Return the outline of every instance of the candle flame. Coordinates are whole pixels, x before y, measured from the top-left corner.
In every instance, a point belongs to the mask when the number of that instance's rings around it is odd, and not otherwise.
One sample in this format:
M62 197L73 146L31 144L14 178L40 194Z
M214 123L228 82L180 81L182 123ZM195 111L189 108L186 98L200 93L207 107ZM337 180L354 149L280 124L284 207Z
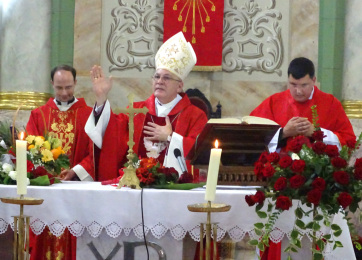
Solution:
M22 132L24 131L20 132L20 140L24 140L24 132Z
M216 138L215 143L215 148L218 148L219 144L219 142Z

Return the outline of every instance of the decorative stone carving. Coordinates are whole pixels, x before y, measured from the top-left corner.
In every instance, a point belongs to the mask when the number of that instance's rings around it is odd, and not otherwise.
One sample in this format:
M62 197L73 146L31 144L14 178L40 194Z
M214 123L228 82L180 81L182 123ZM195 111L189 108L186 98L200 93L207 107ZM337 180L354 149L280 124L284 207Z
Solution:
M154 55L162 43L163 37L163 0L159 1L151 0L135 0L131 1L123 0L118 0L119 6L112 8L111 15L114 21L111 23L106 43L106 51L107 57L110 63L109 71L136 68L141 71L147 68L154 68Z
M259 71L270 74L275 73L280 77L282 74L281 66L284 56L284 40L282 36L282 30L288 30L288 28L283 28L280 22L283 17L281 12L276 9L276 0L261 1L251 0L243 0L235 1L230 0L225 1L224 16L224 31L223 54L223 70L228 72L241 71L245 71L249 74L255 71Z

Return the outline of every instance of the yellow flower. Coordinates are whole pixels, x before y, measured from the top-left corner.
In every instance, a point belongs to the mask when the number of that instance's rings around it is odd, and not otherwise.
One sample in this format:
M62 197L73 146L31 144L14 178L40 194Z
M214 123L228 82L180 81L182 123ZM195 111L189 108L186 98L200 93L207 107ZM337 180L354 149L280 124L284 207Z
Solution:
M53 155L52 152L46 149L42 150L41 154L43 155L42 160L44 162L54 161Z
M36 136L38 137L35 137L35 145L39 147L41 147L43 145L44 141L44 137L40 136Z
M33 135L28 135L26 138L26 142L27 140L28 144L32 144L35 138L35 136Z
M46 140L43 144L43 147L46 149L50 150L51 148L51 144L47 141Z

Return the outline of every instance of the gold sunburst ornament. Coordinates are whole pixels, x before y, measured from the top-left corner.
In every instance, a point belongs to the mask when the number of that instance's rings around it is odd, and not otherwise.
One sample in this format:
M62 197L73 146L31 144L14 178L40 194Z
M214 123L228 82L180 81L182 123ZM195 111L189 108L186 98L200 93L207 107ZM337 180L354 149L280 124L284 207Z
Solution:
M188 19L192 19L192 44L196 44L196 19L199 19L201 24L200 31L201 33L205 33L206 29L204 23L208 23L211 19L209 13L209 11L215 12L216 8L214 3L210 0L184 0L180 3L178 3L182 0L176 0L173 6L173 10L177 12L180 6L180 9L178 15L178 21L183 23L183 27L182 31L187 33L187 23ZM190 12L192 12L192 18L190 18Z

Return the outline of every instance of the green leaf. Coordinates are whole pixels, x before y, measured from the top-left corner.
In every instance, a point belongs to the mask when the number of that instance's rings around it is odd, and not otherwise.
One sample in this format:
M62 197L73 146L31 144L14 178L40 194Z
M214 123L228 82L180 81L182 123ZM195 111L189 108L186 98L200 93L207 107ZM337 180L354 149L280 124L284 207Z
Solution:
M271 212L273 208L273 204L269 203L268 205L267 212Z
M313 254L313 260L322 260L323 258L323 257L322 253L318 252L317 252Z
M260 222L256 223L255 222L254 227L257 229L263 229L264 228L264 224Z
M298 219L301 219L303 216L303 212L300 207L297 207L295 211L295 214Z
M335 224L332 224L331 227L331 229L335 231L340 230L340 229L339 225Z
M333 233L335 237L339 237L342 233L342 230L338 230Z
M299 248L302 248L301 241L299 240L298 239L295 245Z
M293 230L291 233L291 238L296 239L297 239L300 233L296 230Z
M34 179L31 179L30 181L30 185L37 186L48 186L50 185L50 181L48 176L46 175L42 176L40 176Z
M299 251L295 248L293 247L292 246L291 251L297 253Z
M321 228L321 226L316 222L314 222L313 225L313 231L319 231Z
M260 218L266 218L267 216L266 212L262 211L258 211L257 214L259 217Z
M254 239L255 240L251 240L250 239L249 244L253 246L257 246L259 242L258 240Z
M261 236L263 233L260 229L254 229L256 235Z
M335 241L335 244L333 248L335 249L335 248L339 247L343 247L343 244L339 241Z
M313 222L309 222L306 226L307 229L312 229L313 227Z
M325 244L320 238L316 243L318 246L320 251L322 252L324 250Z
M323 238L327 240L331 239L331 234L326 234L328 235L324 235Z
M319 214L317 214L314 218L315 221L321 221L323 218L323 216Z
M265 249L265 247L263 243L258 243L258 246L259 250L264 251Z
M287 258L287 260L292 260L291 256L289 255Z
M305 230L305 224L302 220L298 219L296 221L296 226L303 230Z

